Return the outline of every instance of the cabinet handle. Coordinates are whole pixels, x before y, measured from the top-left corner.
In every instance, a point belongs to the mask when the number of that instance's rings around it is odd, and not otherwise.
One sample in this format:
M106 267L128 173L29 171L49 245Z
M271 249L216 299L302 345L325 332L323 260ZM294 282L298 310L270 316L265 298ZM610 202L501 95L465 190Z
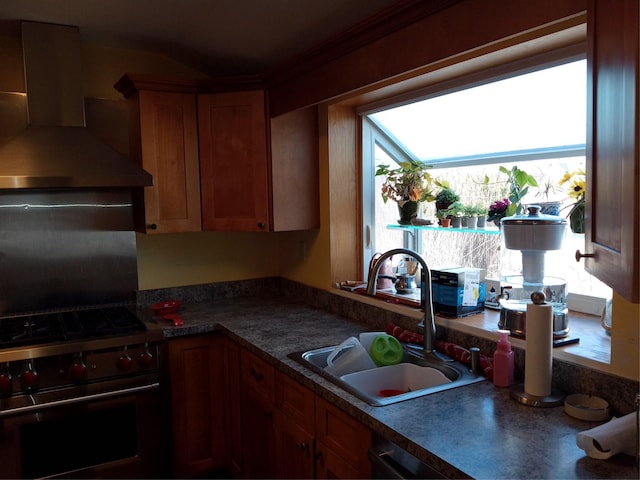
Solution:
M579 249L575 251L575 258L577 262L579 262L581 258L594 258L596 254L592 253L584 253L586 254L581 253Z
M305 442L301 442L299 445L299 448L303 451L309 450L308 449L309 445Z
M261 228L261 230L265 228L265 223L261 222L260 221L257 225L260 230Z
M148 226L148 228L152 230L156 230L158 228L157 224L153 223Z

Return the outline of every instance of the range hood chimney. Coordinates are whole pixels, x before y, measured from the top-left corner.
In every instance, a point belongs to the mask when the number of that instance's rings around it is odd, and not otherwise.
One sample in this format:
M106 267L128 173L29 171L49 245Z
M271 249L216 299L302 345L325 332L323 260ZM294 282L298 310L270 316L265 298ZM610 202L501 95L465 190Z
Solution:
M81 65L82 56L79 32L77 27L28 22L22 22L22 37L28 109L28 127L0 149L0 189L133 187L152 186L152 176L138 165L103 142L86 129L85 120Z

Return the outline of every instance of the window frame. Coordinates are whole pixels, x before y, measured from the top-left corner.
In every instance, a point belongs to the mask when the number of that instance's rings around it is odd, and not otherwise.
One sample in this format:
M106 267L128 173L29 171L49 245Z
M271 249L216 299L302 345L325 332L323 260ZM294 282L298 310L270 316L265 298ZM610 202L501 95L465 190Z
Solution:
M371 104L359 106L356 111L360 118L362 137L362 227L363 237L362 263L365 272L375 252L375 184L375 149L376 145L395 161L421 161L381 125L368 115L387 109L408 104L485 84L576 61L586 59L586 44L580 48L562 49L542 55L537 55L495 67L484 72L463 75L449 80ZM485 164L495 164L513 162L522 162L552 158L586 156L586 144L573 145L507 152L500 152L442 159L431 159L427 162L435 169ZM412 249L418 252L422 251L422 235L407 228L403 233L403 247Z

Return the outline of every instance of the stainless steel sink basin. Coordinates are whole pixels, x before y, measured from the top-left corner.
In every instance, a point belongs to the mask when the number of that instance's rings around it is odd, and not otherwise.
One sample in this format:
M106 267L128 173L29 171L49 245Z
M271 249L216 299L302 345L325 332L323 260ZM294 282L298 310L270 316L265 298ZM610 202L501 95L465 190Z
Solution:
M421 353L405 346L403 359L400 364L356 372L338 377L326 371L327 358L336 346L326 347L289 354L290 358L325 378L373 406L383 406L482 381L486 377L472 373L468 366L453 360L441 361L424 358Z

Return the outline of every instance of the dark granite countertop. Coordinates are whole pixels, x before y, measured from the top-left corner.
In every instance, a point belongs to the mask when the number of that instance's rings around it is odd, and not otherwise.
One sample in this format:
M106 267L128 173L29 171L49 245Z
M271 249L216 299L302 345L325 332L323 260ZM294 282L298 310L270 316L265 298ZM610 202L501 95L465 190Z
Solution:
M589 458L575 443L576 433L599 425L573 418L565 414L562 407L542 408L523 405L510 398L508 389L501 389L486 381L382 407L372 407L286 356L293 352L337 344L348 337L370 329L364 325L300 302L289 301L280 297L250 297L184 304L180 312L184 320L184 326L162 325L166 338L220 331L260 356L272 365L346 411L376 432L413 454L450 478L560 479L579 478L639 478L634 457L621 454L604 461Z

